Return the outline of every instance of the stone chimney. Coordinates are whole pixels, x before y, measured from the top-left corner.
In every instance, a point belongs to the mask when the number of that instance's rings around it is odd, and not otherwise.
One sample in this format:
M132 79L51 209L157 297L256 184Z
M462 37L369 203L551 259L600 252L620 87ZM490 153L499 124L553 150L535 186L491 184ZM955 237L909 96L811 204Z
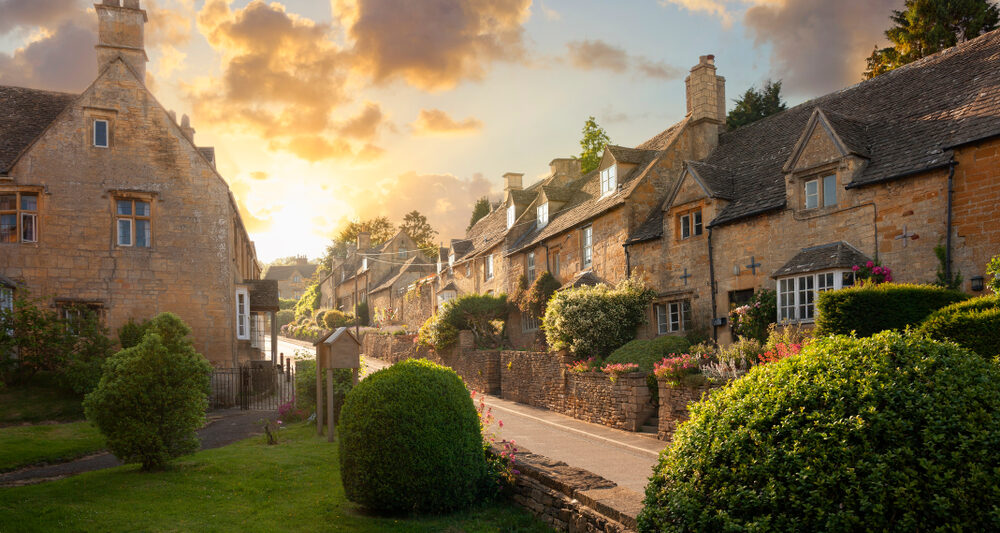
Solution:
M556 158L551 161L549 165L552 176L551 184L557 186L563 186L576 179L581 176L581 163L579 159L575 158Z
M308 263L308 258L306 257L300 256L295 258L295 264L300 266L309 264Z
M191 125L188 115L184 114L182 116L180 128L182 132L187 139L193 143L194 141L193 137L196 131Z
M108 63L120 56L136 71L140 82L144 83L146 66L148 58L144 49L144 26L148 19L145 11L140 8L139 0L124 0L124 6L121 0L104 0L95 6L99 21L97 50L98 72L102 71Z
M359 252L363 252L371 247L371 240L369 232L359 232L357 236L357 248Z
M508 172L503 175L504 183L504 191L516 190L520 190L523 188L522 185L523 173L516 173Z
M706 156L718 143L718 135L724 131L726 114L725 85L725 79L716 74L715 59L714 55L706 55L699 58L699 63L691 69L689 76L685 80L686 90L687 110L690 116L688 125L703 130L698 137L700 142L696 142L696 158L700 159Z

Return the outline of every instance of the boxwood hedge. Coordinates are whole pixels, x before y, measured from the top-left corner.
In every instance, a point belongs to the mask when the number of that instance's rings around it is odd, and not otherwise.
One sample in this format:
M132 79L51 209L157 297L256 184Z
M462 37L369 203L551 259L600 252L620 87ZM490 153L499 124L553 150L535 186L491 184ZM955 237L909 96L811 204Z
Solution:
M919 334L887 331L868 338L830 337L811 342L799 355L756 368L691 408L691 420L680 427L671 446L665 450L646 490L645 507L638 518L640 531L835 531L1000 530L1000 387L1000 367L956 345L934 341Z
M900 284L885 283L877 285L865 285L820 293L817 300L817 333L821 335L849 334L853 331L859 336L864 337L889 329L900 329L920 323L931 313L943 307L969 298L967 294L930 285Z
M991 358L1000 354L1000 295L991 295L971 299L945 307L931 314L921 325L919 329L935 339L951 341L971 350L984 357Z
M690 344L686 338L682 337L665 335L649 340L633 340L616 350L606 359L605 363L634 363L639 365L639 371L651 373L655 364L671 353L681 354L689 348Z

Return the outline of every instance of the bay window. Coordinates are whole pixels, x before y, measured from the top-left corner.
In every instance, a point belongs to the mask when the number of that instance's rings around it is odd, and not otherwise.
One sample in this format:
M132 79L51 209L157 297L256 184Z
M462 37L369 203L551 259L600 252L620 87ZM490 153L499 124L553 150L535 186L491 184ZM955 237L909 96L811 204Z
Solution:
M779 322L811 322L815 320L815 302L819 293L849 287L854 284L854 272L847 270L802 274L778 279L778 314L777 318Z

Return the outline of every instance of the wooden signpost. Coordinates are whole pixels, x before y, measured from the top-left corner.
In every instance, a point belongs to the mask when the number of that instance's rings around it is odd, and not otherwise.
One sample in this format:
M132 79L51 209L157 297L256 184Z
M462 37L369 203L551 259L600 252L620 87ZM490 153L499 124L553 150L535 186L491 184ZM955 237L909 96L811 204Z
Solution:
M328 425L327 440L333 443L336 433L334 417L334 369L352 369L353 383L357 384L359 378L360 360L360 341L345 327L341 327L324 336L314 344L316 351L316 411L317 435L322 435L324 422ZM325 412L326 416L324 421L323 380L324 372L326 376L326 407Z

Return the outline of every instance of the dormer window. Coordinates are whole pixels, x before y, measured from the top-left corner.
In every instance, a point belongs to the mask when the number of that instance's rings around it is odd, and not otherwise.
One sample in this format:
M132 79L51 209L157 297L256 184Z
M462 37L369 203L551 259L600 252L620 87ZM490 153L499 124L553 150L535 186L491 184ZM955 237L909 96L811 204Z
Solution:
M685 239L703 234L703 228L702 215L701 208L678 215L680 239Z
M617 186L617 177L616 166L613 165L605 169L600 172L601 184L601 195L604 196L613 193Z
M821 206L826 207L837 205L837 186L835 174L821 178L808 180L804 184L804 209L814 209Z
M516 210L515 205L512 203L507 209L507 228L510 229L515 224Z
M362 270L368 270L368 258L366 257L362 259Z
M452 253L450 253L448 261L449 267L453 267L456 259L456 255L453 251Z
M537 207L537 224L539 228L543 227L548 224L549 216L549 205L546 201L546 203L542 204Z
M102 120L98 119L93 121L93 146L98 147L107 148L109 145L109 122L106 120Z

